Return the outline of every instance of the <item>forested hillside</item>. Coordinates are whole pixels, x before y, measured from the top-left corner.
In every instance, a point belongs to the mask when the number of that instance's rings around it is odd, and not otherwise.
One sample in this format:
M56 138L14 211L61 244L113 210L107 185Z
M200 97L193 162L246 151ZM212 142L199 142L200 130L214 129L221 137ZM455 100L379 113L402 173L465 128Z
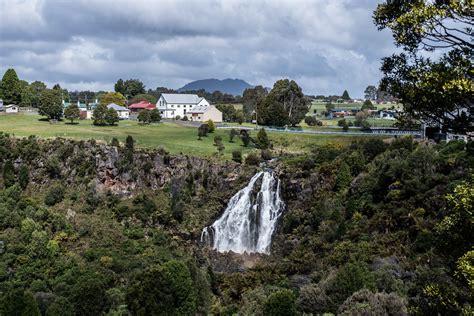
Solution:
M473 199L473 144L460 142L436 145L416 142L410 138L400 138L390 142L371 139L346 146L334 145L315 147L305 155L285 155L267 164L280 176L282 193L286 206L274 236L271 256L218 254L199 243L201 230L221 214L229 200L261 167L172 155L163 150L135 149L131 137L123 145L115 141L110 145L61 139L41 140L34 137L19 139L0 133L0 315L208 315L283 315L335 313L348 314L432 315L467 315L473 312Z

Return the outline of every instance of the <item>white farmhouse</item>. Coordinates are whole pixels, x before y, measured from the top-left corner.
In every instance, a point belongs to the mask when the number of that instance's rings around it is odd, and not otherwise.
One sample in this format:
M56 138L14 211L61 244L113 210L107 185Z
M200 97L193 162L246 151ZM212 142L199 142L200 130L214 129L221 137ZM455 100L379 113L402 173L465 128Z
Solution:
M174 118L177 116L181 117L188 116L190 119L189 112L190 110L196 107L209 107L210 103L206 99L199 96L195 94L169 94L163 93L160 97L157 102L157 108L160 112L162 118Z

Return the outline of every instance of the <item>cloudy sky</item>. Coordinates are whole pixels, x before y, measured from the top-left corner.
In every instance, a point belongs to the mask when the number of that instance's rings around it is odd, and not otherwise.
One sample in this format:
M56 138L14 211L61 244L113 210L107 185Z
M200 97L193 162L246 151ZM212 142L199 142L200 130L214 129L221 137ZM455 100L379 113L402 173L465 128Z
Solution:
M372 0L270 0L266 1L254 0L185 0L181 1L153 0L148 1L94 0L0 0L0 75L8 68L13 67L21 79L30 81L41 80L50 85L57 83L71 90L112 90L117 78L139 78L149 88L160 86L178 88L193 80L211 78L241 78L254 85L259 84L271 87L278 78L290 78L296 80L307 94L340 94L346 88L352 97L360 97L367 85L377 83L380 78L380 58L391 54L395 50L389 32L378 32L372 21L372 12L380 1Z

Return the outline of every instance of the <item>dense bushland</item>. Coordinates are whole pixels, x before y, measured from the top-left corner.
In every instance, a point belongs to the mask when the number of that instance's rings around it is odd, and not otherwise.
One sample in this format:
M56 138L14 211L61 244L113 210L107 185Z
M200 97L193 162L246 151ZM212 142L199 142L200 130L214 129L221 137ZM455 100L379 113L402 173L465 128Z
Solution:
M98 163L91 158L101 153L97 145L60 140L40 141L33 137L21 140L0 135L0 300L0 314L57 315L82 315L209 314L229 315L233 313L260 315L320 314L327 312L346 314L435 314L452 315L472 313L474 276L473 270L473 145L458 142L436 145L415 142L410 138L401 138L388 142L372 139L344 147L336 145L314 148L305 155L281 157L276 166L282 182L282 192L287 205L274 238L272 255L237 258L216 255L198 243L200 230L218 216L228 200L256 169L249 164L242 177L224 190L217 176L230 181L224 170L196 169L184 165L181 178L155 187L151 183L159 167L171 165L174 158L165 153L137 153L131 140L123 147L115 142L113 147L118 147L117 168L110 171L119 179L123 173L137 185L131 195L121 195L111 190L98 190ZM244 264L248 258L254 264Z

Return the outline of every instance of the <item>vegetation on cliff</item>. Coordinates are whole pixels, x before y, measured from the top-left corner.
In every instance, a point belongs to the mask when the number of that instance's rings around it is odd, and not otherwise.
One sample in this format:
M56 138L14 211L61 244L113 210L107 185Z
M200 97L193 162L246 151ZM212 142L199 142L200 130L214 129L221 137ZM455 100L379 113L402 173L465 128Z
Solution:
M225 315L236 313L257 315L339 313L437 314L452 315L472 312L473 296L472 254L473 240L473 145L460 142L436 145L415 142L412 138L400 138L390 142L373 139L358 141L346 146L335 145L315 146L308 154L282 156L278 162L273 162L282 182L282 193L287 206L274 238L271 256L236 257L216 254L199 244L200 231L220 215L230 197L242 187L255 172L256 167L232 162L213 163L199 158L171 155L163 150L136 149L131 138L126 145L109 145L60 139L45 141L34 137L19 139L0 134L0 258L0 314L57 315L138 315L154 313L191 315L211 313Z

